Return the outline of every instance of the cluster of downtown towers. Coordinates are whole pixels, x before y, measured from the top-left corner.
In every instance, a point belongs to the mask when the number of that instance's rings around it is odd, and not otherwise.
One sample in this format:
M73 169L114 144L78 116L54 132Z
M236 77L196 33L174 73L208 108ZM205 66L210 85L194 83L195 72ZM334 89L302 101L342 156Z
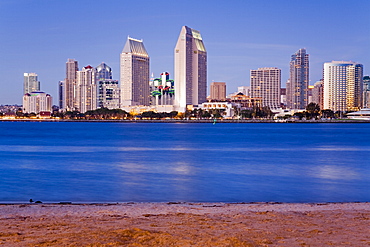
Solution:
M59 92L59 102L60 108L66 111L76 111L84 112L102 107L106 107L112 109L163 104L172 106L171 110L184 111L188 105L199 105L207 100L207 53L200 32L185 26L181 30L174 52L174 80L169 80L168 73L164 72L161 79L150 80L150 59L142 41L128 37L127 41L120 56L120 83L116 80L112 80L112 73L110 67L103 63L94 68L89 65L79 70L77 61L69 58L66 64L66 79L60 83ZM324 64L324 78L315 84L316 96L315 103L319 104L322 109L330 109L336 111L358 110L362 107L363 81L363 65L352 62L335 61ZM290 77L286 84L286 107L290 109L305 109L309 102L309 57L305 49L301 49L291 56L290 67ZM267 106L273 109L281 107L281 69L273 68L261 68L250 71L250 98L260 98L263 106ZM158 102L158 97L166 98L162 103Z

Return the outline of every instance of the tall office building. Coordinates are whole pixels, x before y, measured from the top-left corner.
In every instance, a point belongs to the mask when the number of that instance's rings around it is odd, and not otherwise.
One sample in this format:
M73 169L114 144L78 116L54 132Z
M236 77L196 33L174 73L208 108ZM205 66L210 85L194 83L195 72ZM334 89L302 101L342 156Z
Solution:
M64 81L59 81L58 84L58 88L59 94L58 101L59 109L65 109L65 86Z
M268 68L260 68L256 70L251 70L250 73L251 93L251 97L256 98L262 98L262 105L270 107L271 109L275 109L280 107L281 70L274 67Z
M40 91L40 83L38 80L38 75L35 73L24 73L24 94L31 93L31 92Z
M215 100L219 101L226 100L226 83L224 82L212 82L210 86L210 98L211 100Z
M121 107L125 106L136 105L149 105L150 101L149 74L149 65L150 59L148 54L145 48L142 40L139 40L128 37L127 41L120 55L120 72L121 94Z
M364 76L363 79L363 107L366 108L370 108L370 76Z
M108 79L108 80L112 79L112 70L108 65L103 62L95 68L95 75L97 83L98 81Z
M177 107L179 111L185 111L187 105L197 105L206 101L207 87L207 54L200 32L183 25L175 49L174 73L175 75L175 107Z
M356 111L360 109L362 105L363 74L363 66L364 65L348 61L334 61L330 62L324 63L324 109L330 109L334 111Z
M76 79L78 68L78 62L73 59L68 59L66 63L66 77L64 81L64 85L63 90L64 91L63 108L66 111L73 111L77 109L78 108L77 104L76 95Z
M91 66L89 65L85 67L80 71L77 71L76 82L76 96L77 108L81 113L85 113L87 111L93 110L97 109L97 89L95 81L95 69Z
M309 54L306 53L306 49L301 49L291 56L290 69L290 76L289 81L287 84L287 107L291 109L305 109L308 103L308 97L309 75Z

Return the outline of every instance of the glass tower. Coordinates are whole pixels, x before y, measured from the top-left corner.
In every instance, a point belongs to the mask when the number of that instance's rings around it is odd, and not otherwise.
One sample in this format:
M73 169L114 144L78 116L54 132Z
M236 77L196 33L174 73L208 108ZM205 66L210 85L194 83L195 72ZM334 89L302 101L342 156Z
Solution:
M290 76L289 81L287 84L287 107L291 109L305 109L308 104L308 96L309 74L309 54L306 53L306 49L301 49L291 56L290 69Z

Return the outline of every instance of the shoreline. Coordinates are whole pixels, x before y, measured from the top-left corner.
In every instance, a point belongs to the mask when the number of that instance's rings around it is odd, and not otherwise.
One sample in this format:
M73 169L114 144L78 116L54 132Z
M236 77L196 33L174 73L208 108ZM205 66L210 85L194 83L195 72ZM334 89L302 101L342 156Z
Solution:
M117 123L211 123L213 124L226 123L283 123L287 124L312 123L310 124L321 123L370 123L370 120L355 120L351 119L331 120L288 120L284 121L280 120L237 120L227 119L217 120L216 122L212 119L188 120L181 120L177 119L169 120L171 119L165 120L154 120L156 119L148 120L93 120L63 119L0 119L0 122L82 122L87 123L85 122L98 123L110 123L108 122Z
M126 202L128 203L107 204L0 204L0 244L11 246L327 246L361 246L370 245L370 232L368 228L370 221L370 202L310 203L267 203L262 202L250 203L210 203L148 202L140 203Z

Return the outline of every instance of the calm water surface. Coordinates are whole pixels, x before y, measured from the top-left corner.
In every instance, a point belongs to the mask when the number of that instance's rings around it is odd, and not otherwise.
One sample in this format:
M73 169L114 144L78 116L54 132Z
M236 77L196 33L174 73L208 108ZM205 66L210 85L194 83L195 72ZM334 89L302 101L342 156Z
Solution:
M22 122L0 122L0 202L27 202L30 198L47 202L71 201L76 202L154 202L161 201L224 202L278 201L283 202L329 202L370 201L370 124L277 124L261 123L233 124L139 123L90 123L62 122L58 123Z

